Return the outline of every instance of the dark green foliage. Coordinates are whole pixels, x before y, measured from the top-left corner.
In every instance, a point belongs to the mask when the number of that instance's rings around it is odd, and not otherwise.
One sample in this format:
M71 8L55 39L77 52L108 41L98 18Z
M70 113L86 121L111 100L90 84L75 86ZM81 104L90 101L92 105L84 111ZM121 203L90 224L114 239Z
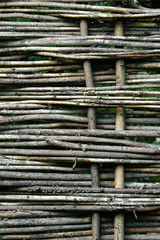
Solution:
M143 6L147 7L156 8L160 8L160 1L158 0L148 0L146 1L142 0L137 1Z

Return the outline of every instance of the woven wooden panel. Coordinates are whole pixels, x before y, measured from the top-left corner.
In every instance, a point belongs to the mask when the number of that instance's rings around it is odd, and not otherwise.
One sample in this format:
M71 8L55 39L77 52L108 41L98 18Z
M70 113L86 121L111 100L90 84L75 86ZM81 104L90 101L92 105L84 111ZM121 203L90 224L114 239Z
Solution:
M160 10L143 8L133 1L93 1L81 0L70 1L64 0L58 1L18 1L11 0L0 2L0 85L1 89L0 102L0 239L34 239L109 240L153 240L160 239L160 185L159 181L160 163L160 117L160 83L160 29L159 25L160 17Z

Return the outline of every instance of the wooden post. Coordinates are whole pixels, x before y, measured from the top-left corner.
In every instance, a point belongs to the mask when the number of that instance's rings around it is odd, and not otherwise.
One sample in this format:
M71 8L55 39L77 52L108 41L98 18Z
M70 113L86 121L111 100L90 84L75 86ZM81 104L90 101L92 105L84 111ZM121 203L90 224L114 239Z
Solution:
M119 213L115 215L114 224L114 240L124 240L124 214ZM125 63L123 59L120 59L116 61L116 85L119 86L123 86L125 82ZM125 129L125 112L124 107L117 107L116 110L116 121L115 130L119 130L120 131ZM122 165L117 165L115 169L115 188L124 188L124 166ZM115 24L115 36L123 36L123 22L122 20L118 20Z
M100 240L100 215L98 212L94 212L92 215L92 240ZM92 74L92 69L90 61L84 61L83 65L84 67L84 71L86 83L86 87L94 87L93 75ZM99 187L99 169L97 164L92 164L91 169L91 175L92 183L92 187L97 188ZM92 130L96 129L96 112L95 108L90 108L92 107L88 108L88 129L92 129ZM81 36L87 36L88 34L88 24L86 20L81 20L80 26L81 32Z

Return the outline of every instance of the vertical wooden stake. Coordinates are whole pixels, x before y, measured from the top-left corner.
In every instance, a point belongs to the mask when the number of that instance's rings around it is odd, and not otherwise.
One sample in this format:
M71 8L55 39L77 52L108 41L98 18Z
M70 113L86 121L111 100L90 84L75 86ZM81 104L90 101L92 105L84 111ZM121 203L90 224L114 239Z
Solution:
M94 212L92 215L92 240L100 240L100 215L98 212ZM86 87L94 87L94 84L92 72L92 67L90 61L84 61L83 65L84 69L85 78L86 82ZM91 169L91 175L92 183L92 187L97 188L99 187L99 168L97 164L92 164ZM96 112L95 108L88 108L88 129L96 129ZM80 25L81 32L81 36L88 36L88 24L86 20L81 20Z
M124 214L119 213L115 215L114 224L114 240L124 240ZM120 59L116 61L116 84L117 86L121 86L125 84L125 64L124 60ZM116 112L116 121L115 130L124 130L125 128L125 112L124 107L117 107ZM124 166L122 165L117 165L115 169L115 188L124 188ZM122 20L118 20L115 24L115 36L123 36L123 22Z

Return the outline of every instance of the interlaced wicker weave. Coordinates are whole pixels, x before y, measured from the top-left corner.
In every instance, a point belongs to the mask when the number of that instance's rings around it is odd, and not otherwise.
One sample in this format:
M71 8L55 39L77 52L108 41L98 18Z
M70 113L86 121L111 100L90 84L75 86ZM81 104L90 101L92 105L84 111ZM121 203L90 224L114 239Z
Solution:
M0 239L5 239L72 240L153 240L160 239L160 185L159 181L160 163L160 146L153 143L158 143L160 135L160 83L160 10L144 8L132 1L112 1L104 2L97 0L64 0L50 1L42 0L36 1L32 0L22 1L9 0L0 2L0 33L1 37L0 46L0 84L1 88L0 101L0 188Z

